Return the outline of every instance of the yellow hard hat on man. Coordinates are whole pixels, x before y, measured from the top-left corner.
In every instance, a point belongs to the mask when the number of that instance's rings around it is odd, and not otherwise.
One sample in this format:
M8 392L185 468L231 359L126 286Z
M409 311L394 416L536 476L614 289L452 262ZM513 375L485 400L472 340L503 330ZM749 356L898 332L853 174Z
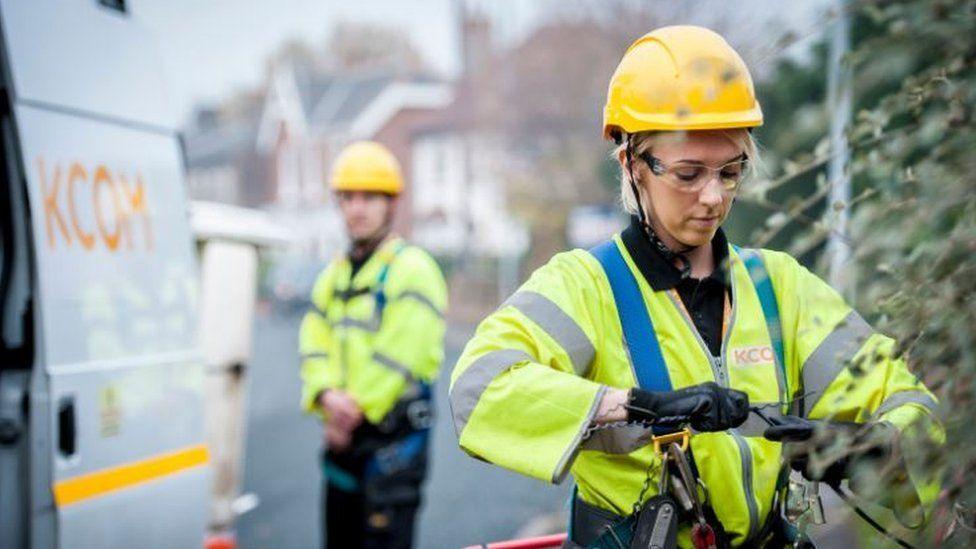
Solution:
M355 191L378 192L397 196L403 190L403 180L399 163L393 154L384 145L371 141L359 141L346 146L334 161L329 180L332 191Z
M623 133L631 134L644 131L672 131L755 127L762 124L763 117L750 74L743 60L719 34L702 27L682 25L659 28L645 35L633 43L625 53L611 79L604 111L604 137L619 140Z

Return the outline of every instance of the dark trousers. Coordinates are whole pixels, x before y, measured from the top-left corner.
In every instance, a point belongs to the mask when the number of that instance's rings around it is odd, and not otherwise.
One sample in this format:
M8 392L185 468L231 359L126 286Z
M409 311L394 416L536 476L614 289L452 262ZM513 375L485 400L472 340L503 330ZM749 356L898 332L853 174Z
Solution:
M363 492L347 492L327 483L324 491L325 507L325 526L324 547L331 549L359 548L372 549L410 549L413 544L414 525L418 505L399 505L367 512Z
M408 549L412 548L416 514L420 504L420 488L426 472L426 447L412 460L401 468L380 474L373 470L366 474L375 453L376 443L369 434L356 432L354 436L354 445L349 451L339 454L328 452L324 455L330 468L339 468L356 480L356 487L352 490L348 484L326 478L323 482L323 543L327 549Z

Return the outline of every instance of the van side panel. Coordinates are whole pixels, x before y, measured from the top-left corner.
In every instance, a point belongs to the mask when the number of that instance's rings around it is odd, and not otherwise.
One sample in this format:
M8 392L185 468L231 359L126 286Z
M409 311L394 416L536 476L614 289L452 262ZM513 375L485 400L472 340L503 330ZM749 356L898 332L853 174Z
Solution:
M204 444L203 365L197 342L198 287L178 143L175 135L133 128L99 119L14 103L27 182L34 235L42 356L50 387L53 480L51 488L58 513L59 547L132 547L135 542L154 547L200 547L205 526L210 484L209 458Z
M4 25L4 39L17 100L96 114L114 119L171 129L175 127L175 111L167 100L161 60L156 41L167 37L156 37L140 20L137 13L122 14L100 6L97 0L3 0L0 4ZM127 2L130 12L138 8Z

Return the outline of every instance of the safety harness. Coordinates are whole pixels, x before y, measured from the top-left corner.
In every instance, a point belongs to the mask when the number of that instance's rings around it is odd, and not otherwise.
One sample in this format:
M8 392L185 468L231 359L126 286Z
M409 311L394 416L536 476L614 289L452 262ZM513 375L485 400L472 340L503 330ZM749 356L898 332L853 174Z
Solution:
M426 449L433 420L432 389L430 383L412 377L408 380L411 385L401 399L377 427L379 436L363 442L359 452L373 454L365 466L364 476L367 480L374 477L394 475L410 467ZM375 302L374 318L377 328L382 324L382 316L388 301L385 288L390 269L398 256L408 247L402 240L395 246L387 261L381 266L375 286L355 289L351 286L334 292L334 296L345 302L360 295L373 294ZM323 463L323 471L332 483L344 491L352 492L360 490L359 481L355 476L325 459Z
M611 288L626 344L639 387L648 391L671 391L673 388L661 347L637 281L614 240L609 240L589 250L603 268ZM597 527L603 531L595 540L592 530L581 537L589 547L629 547L634 540L642 535L640 518L637 512L628 517L616 517L611 521L606 520L607 513L597 514L593 507L575 497L574 491L570 524L570 540L580 539L579 533L573 529ZM690 449L685 457L678 444L668 444L662 460L662 487L667 487L667 470L671 462L687 478L689 467L694 478L684 497L694 501L699 522L693 525L692 537L696 546L709 547L728 546L728 538L711 508L697 503L698 475ZM735 247L736 251L745 263L758 295L781 375L786 379L779 311L772 285L761 257L757 251ZM682 425L674 424L652 425L653 433L658 437L679 432ZM666 527L661 531L649 531L649 535L671 540L676 533ZM647 507L674 505L665 500L653 499L647 502L637 502ZM788 478L788 467L778 480L784 484ZM660 523L661 509L653 509L656 521ZM707 518L707 524L701 524L703 516Z

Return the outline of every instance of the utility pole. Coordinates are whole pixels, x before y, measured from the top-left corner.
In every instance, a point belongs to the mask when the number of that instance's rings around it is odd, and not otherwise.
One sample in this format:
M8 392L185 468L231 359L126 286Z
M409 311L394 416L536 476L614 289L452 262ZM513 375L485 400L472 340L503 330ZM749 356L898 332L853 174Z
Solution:
M829 261L829 280L832 286L848 298L852 296L854 277L853 266L850 261L851 251L848 224L851 195L849 162L850 154L846 131L852 115L851 71L843 65L843 59L850 47L848 0L837 0L836 5L838 13L832 29L828 63L827 105L830 116L829 136L831 157L828 166L828 181L831 186L827 205L836 219L828 240L827 249ZM842 209L834 210L835 205L842 205Z

